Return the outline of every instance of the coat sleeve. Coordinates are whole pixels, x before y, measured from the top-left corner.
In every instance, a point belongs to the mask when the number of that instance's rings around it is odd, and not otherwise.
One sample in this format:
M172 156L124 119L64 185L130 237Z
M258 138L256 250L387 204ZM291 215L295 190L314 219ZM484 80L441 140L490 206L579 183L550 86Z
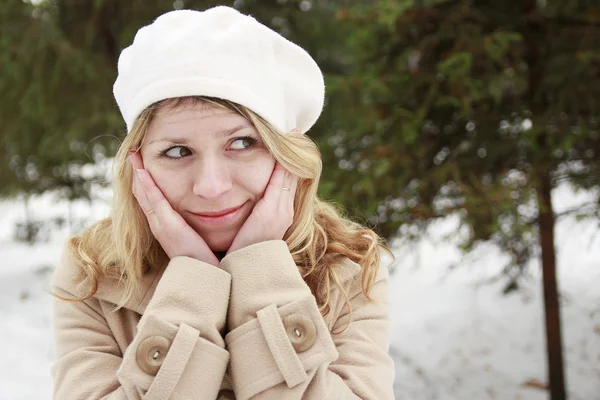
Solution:
M375 301L368 301L361 290L360 274L349 279L344 286L352 307L352 325L341 334L332 333L321 315L313 295L300 274L284 241L279 240L255 244L227 255L221 262L222 268L233 276L228 315L229 332L225 339L230 355L230 365L234 391L237 400L256 399L375 399L380 400L393 399L394 362L388 354L390 324L389 320L388 277L387 268L381 267L369 296ZM346 307L342 308L344 296L338 293L331 296L337 299L336 310L345 310L332 325L332 332L344 330L350 317ZM355 264L358 273L360 268Z
M230 358L219 330L224 327L230 291L231 276L219 268L187 257L176 257L171 260L157 286L154 294L137 326L134 338L123 355L105 317L107 311L95 297L82 302L67 302L56 298L54 305L54 328L56 360L52 368L54 383L54 398L62 400L79 399L216 399ZM73 279L64 271L76 271L73 267L60 265L52 280L53 291L63 297L81 297L81 293L69 282Z

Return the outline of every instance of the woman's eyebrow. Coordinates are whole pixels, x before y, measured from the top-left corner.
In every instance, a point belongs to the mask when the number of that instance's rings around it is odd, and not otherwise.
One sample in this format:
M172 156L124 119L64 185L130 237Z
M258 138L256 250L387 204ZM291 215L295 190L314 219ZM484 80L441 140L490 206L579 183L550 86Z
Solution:
M220 137L227 137L243 129L253 127L249 124L245 123L239 125L232 128L229 128L218 130L215 134ZM187 138L173 137L164 137L166 138L161 138L150 141L148 144L149 145L153 143L166 141L181 144L187 144L188 142Z
M227 129L223 129L216 132L216 135L223 137L226 137L231 135L236 132L245 128L249 128L252 126L248 123L244 123L239 125L232 128Z
M154 144L152 143L166 142L170 142L185 145L188 143L187 140L188 139L176 137L167 137L163 138L156 139L149 141L147 145Z

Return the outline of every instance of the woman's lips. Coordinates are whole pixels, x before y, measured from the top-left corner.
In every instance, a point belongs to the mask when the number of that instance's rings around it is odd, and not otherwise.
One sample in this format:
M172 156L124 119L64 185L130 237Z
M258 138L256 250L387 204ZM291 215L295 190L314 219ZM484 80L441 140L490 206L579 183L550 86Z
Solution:
M225 210L215 213L205 214L201 214L191 213L194 217L194 218L203 223L209 225L224 225L232 222L236 220L239 216L243 207L247 203L245 203L240 206L236 208Z

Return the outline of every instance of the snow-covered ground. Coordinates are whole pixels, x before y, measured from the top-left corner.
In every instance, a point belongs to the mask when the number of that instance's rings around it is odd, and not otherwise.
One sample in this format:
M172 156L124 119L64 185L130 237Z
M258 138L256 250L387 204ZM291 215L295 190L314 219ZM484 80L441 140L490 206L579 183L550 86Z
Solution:
M392 280L393 351L397 356L396 394L398 399L523 399L540 400L549 398L545 391L523 384L529 382L547 383L542 283L539 262L533 263L529 276L518 291L502 296L502 282L488 284L483 282L500 270L507 258L492 246L483 246L460 263L463 267L448 274L446 266L463 258L457 247L442 237L456 229L457 221L452 217L430 228L432 238L422 240L416 248L396 248L397 268ZM572 219L564 219L558 223L556 234L559 289L561 293L561 309L563 341L569 399L600 399L600 227L597 222L577 222ZM553 192L555 210L559 212L584 202L590 195L583 193L575 194L565 186Z
M393 318L392 353L396 360L396 394L398 399L424 400L519 399L543 400L547 398L545 391L524 384L528 381L546 383L544 325L540 274L538 264L532 266L530 276L516 292L503 297L501 283L481 283L501 268L506 258L491 246L483 246L474 254L463 260L455 244L441 237L455 228L456 220L450 218L431 227L431 235L414 246L394 248L397 261L391 281L391 297ZM25 213L22 201L0 202L0 277L0 308L2 355L0 362L0 400L50 400L52 383L49 371L52 361L51 296L47 293L49 279L69 232L67 227L53 229L47 242L31 246L13 241L15 223L23 221ZM579 223L566 218L557 225L558 274L562 300L561 306L569 399L600 400L600 227L592 222ZM44 219L68 216L67 205L48 195L30 201L30 217ZM109 206L103 201L95 201L91 206L83 201L73 204L69 214L76 220L94 220L106 215ZM565 187L555 191L555 209L561 210L586 199L586 194L575 194ZM447 265L460 260L461 268L448 274Z

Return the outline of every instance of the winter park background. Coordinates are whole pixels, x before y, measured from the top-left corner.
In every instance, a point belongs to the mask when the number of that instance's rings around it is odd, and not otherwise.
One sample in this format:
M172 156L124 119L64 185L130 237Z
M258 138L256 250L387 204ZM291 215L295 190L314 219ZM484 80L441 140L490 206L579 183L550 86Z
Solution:
M52 317L48 282L67 238L107 214L112 192L102 183L109 175L110 161L126 131L112 92L120 51L132 42L136 31L167 11L228 5L252 16L306 50L321 67L327 88L323 112L308 134L318 144L324 162L318 195L339 205L351 218L367 225L389 240L396 259L390 283L392 329L390 353L396 361L395 395L398 399L419 400L600 400L600 0L177 0L155 1L79 0L8 0L0 4L0 260L0 344L0 400L51 399ZM560 319L546 331L544 311L559 307ZM556 270L558 297L551 283L543 295L542 275L550 280ZM547 357L546 333L553 339Z
M493 247L483 246L465 260L444 234L454 232L456 220L450 218L431 227L429 237L412 246L393 248L397 258L390 284L392 318L391 351L396 363L395 393L397 399L429 400L505 399L544 400L548 394L535 386L545 383L545 350L541 285L539 267L535 265L518 290L503 296L501 282L485 283L486 279L498 272L505 258ZM15 224L24 221L25 211L22 201L0 202L0 259L4 260L0 273L0 318L3 322L0 337L3 348L0 375L0 400L36 400L51 399L51 379L49 371L53 358L50 299L48 281L69 232L67 225L46 232L48 241L31 246L14 241ZM600 230L597 224L564 219L557 227L558 271L569 400L600 400ZM93 203L74 202L69 210L67 204L56 201L50 194L31 200L29 218L39 220L71 217L75 225L103 217L108 211L109 190L97 190ZM574 193L567 187L560 187L555 194L555 206L558 211L586 201L587 193ZM449 273L447 265L460 260L461 268Z

